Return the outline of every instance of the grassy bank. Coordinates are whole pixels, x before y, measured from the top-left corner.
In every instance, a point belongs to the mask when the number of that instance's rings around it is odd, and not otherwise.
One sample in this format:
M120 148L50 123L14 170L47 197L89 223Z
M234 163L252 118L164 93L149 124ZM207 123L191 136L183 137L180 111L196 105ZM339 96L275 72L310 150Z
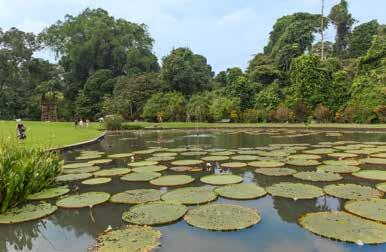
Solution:
M75 128L72 122L38 122L26 121L24 123L27 129L27 139L23 141L26 146L31 147L55 148L86 141L96 138L103 133L97 129L101 126L97 123L90 124L88 128ZM13 121L0 121L0 138L16 138L16 129L15 131L16 123Z

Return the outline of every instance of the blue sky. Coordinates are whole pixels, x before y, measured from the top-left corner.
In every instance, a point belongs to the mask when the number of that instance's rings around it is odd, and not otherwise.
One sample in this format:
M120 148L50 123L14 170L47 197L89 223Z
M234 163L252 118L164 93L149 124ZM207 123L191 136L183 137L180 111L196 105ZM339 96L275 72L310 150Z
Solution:
M94 8L101 7L117 18L124 18L130 21L147 24L152 37L155 39L154 50L157 56L161 58L170 52L172 48L181 46L190 47L194 52L206 56L208 61L216 72L234 66L245 67L254 54L261 52L267 41L269 33L276 19L284 15L296 12L303 12L320 13L320 0L93 0L0 0L0 27L4 30L14 26L20 29L36 33L58 20L63 18L65 14L77 15L86 7ZM386 24L386 0L349 0L350 10L359 23L375 19L382 23ZM325 0L327 14L331 6L341 0ZM327 33L327 39L334 39L334 32L331 28ZM43 57L53 59L53 55L46 52L39 54Z

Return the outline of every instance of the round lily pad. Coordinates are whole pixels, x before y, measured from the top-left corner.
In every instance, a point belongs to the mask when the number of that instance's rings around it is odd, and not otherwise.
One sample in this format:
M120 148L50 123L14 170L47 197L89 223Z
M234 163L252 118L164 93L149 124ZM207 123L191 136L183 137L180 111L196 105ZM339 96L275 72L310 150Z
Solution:
M108 193L102 192L88 192L77 195L71 195L64 198L56 202L56 205L63 208L78 208L91 207L96 205L101 204L109 200L110 196Z
M267 192L262 188L254 184L235 184L231 185L228 185L216 188L215 191L216 193L225 198L234 199L239 199L244 200L249 199L253 199L261 197L267 194Z
M219 152L211 152L210 155L217 156L227 156L234 155L235 153L231 151L223 151Z
M140 225L159 225L168 224L174 222L178 220L183 216L184 216L187 211L187 207L183 205L179 204L170 203L164 202L150 202L152 203L141 204L130 208L129 211L123 212L122 219L127 222Z
M65 194L69 192L71 190L66 186L60 186L62 187L58 187L46 189L42 191L28 196L27 199L30 200L42 200L54 198L58 197Z
M85 185L96 185L105 184L110 182L113 180L110 178L103 177L99 178L93 178L82 181L81 183Z
M61 168L66 169L75 169L80 168L93 166L91 164L87 163L71 163L69 164L63 165L63 167Z
M382 165L386 165L386 159L384 158L365 158L367 159L362 159L360 160L362 163Z
M193 182L194 180L194 178L190 176L186 175L168 175L166 176L162 176L153 180L150 181L150 184L158 186L176 186L188 184Z
M343 152L339 152L337 153L332 153L328 154L328 156L338 158L354 158L358 156L357 154Z
M374 180L386 181L386 170L361 170L359 171L352 174L352 175L356 177L365 179Z
M248 163L249 166L257 167L262 168L270 168L281 167L285 165L283 162L271 160L263 160L261 161L256 161Z
M98 159L96 160L88 161L89 164L94 165L103 164L107 164L112 162L112 159Z
M148 226L136 226L132 225L119 229L110 231L101 235L97 239L98 243L97 244L93 251L98 252L126 252L130 251L137 252L149 252L155 250L159 245L159 240L161 236L160 232Z
M200 156L205 155L208 153L204 151L191 151L189 152L184 152L180 153L180 155L185 156Z
M111 168L107 169L104 169L93 173L94 176L99 177L110 177L123 175L131 172L131 170L127 168Z
M337 240L356 243L369 244L377 244L386 242L386 225L381 224L371 221L340 211L335 211L333 212L323 212L309 213L301 217L299 220L300 225L311 232L321 236Z
M293 155L289 156L289 159L300 159L315 160L321 159L322 157L318 155L310 154L295 154L297 155Z
M255 169L255 171L256 173L265 175L270 176L289 176L295 174L297 171L293 169L287 168L257 168L259 169Z
M267 157L285 157L289 155L289 153L285 151L276 150L276 151L265 152L261 152L259 155Z
M163 174L156 172L135 172L131 173L121 177L120 179L125 181L129 181L134 182L134 181L141 182L149 181L157 178L161 176Z
M386 192L386 182L378 184L376 186L377 189L383 192Z
M344 207L346 211L365 218L381 222L386 223L386 199L367 199L369 200L350 201L346 203Z
M222 167L229 168L243 168L247 166L247 164L246 163L238 162L229 162L221 164Z
M170 164L177 166L188 166L197 165L203 163L203 161L201 160L176 160L178 161L174 161Z
M304 150L303 152L307 154L314 154L318 155L325 154L330 154L335 152L336 151L332 148L320 148L320 149Z
M377 154L372 154L371 157L375 158L379 158L386 159L386 153L379 153Z
M133 156L133 153L117 153L119 154L114 154L108 155L108 158L113 159L129 158L129 157Z
M133 162L128 164L128 166L134 167L149 166L156 165L159 163L156 161L139 161L137 162Z
M69 174L61 175L56 177L56 181L61 182L65 182L81 180L86 179L92 177L92 174L88 173L80 173L76 174Z
M82 155L75 158L77 160L88 160L101 158L101 155Z
M358 185L354 184L340 184L338 185L328 185L323 188L324 191L329 195L339 198L353 200L360 200L364 199L379 198L384 194L375 189L367 186Z
M47 216L53 213L57 210L57 206L49 204L50 203L41 203L36 205L30 204L25 205L22 207L9 209L9 210L2 214L0 214L0 224L12 224L24 222L39 219Z
M138 167L132 169L133 172L158 172L162 171L167 170L167 166L161 165L152 165L148 166L144 166Z
M161 199L168 202L181 204L188 205L195 205L207 203L213 201L217 198L217 194L213 192L213 189L205 186L201 187L193 187L181 188L170 191L162 195Z
M221 185L234 184L239 183L243 181L243 178L239 176L230 174L217 174L213 175L208 175L200 178L201 182L208 184L215 185Z
M176 157L174 156L178 155L178 153L172 152L165 152L163 153L156 153L152 155L155 157Z
M353 159L346 159L344 160L324 160L323 163L327 165L349 165L354 166L359 165L359 162Z
M220 231L224 231L239 230L247 228L252 226L258 223L261 218L258 212L254 209L241 206L222 204L209 204L192 209L185 215L184 220L189 224L196 227L209 230Z
M286 163L290 165L297 166L315 166L320 164L320 162L316 160L299 159L293 159L286 162Z
M151 189L136 189L134 190L129 190L124 192L118 193L114 195L110 198L110 202L116 203L131 204L138 204L156 201L159 201L161 198L161 194L162 194L159 190Z
M176 159L176 157L174 156L152 156L154 157L147 158L146 161L155 161L159 162L164 161L171 161Z
M346 165L321 165L317 167L317 171L320 172L325 172L342 173L351 173L359 171L360 169L359 167Z
M309 171L305 172L299 172L293 175L293 177L303 180L311 181L316 182L325 182L338 181L343 179L343 177L341 175L329 172L322 172Z
M151 154L157 151L154 149L149 149L147 150L142 150L131 152L134 154L139 154L139 155L143 154L147 155L145 154Z
M194 167L188 166L176 166L168 168L173 171L180 172L187 172L192 170L193 168L194 170Z
M312 185L297 183L281 182L283 183L273 184L273 185L266 188L267 192L272 195L282 197L289 198L297 200L298 199L310 199L317 198L323 195L324 195L323 190L320 188Z
M64 169L63 172L64 174L68 174L83 173L90 173L100 170L101 168L97 166L88 166L90 167L85 167L74 169Z
M211 162L214 161L224 161L229 159L229 157L227 156L208 156L200 158L205 161Z
M252 161L257 160L257 156L249 155L235 155L237 156L232 156L231 158L232 160L243 161Z

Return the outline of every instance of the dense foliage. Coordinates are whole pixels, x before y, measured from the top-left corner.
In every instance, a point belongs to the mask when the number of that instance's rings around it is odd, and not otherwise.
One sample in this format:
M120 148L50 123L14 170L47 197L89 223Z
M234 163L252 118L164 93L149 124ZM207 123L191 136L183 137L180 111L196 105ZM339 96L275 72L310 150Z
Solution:
M253 56L245 71L237 67L230 68L215 74L204 56L194 53L190 48L176 48L163 58L161 67L152 51L153 41L145 25L114 18L103 9L87 9L77 16L68 15L46 29L37 36L13 28L7 31L0 30L0 119L13 119L18 117L40 119L40 103L45 100L57 105L59 119L68 120L78 117L92 120L109 115L120 120L175 121L205 121L212 122L224 120L235 122L260 122L264 121L291 122L309 122L313 120L321 122L342 122L375 123L386 121L386 50L385 27L374 20L354 26L357 20L350 14L348 1L342 0L330 10L328 17L309 13L295 13L281 17L274 24L264 51ZM33 56L40 48L47 48L55 52L59 61L55 65ZM320 42L315 35L331 26L336 29L335 41ZM325 54L321 58L322 48Z

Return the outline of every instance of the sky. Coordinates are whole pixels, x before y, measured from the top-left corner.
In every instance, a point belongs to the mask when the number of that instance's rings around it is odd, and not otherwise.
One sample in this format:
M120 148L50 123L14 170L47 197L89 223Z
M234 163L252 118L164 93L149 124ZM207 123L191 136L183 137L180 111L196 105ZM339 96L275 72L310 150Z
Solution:
M216 72L232 67L238 66L244 69L253 55L261 52L267 43L269 34L276 19L284 15L300 12L321 13L321 0L92 0L0 0L0 27L4 30L14 27L30 32L38 33L58 20L62 20L66 14L76 15L86 8L103 8L116 18L123 18L131 22L144 23L148 26L149 31L154 40L154 51L160 60L174 48L179 47L189 47L196 53L203 55L207 58L209 63ZM386 24L386 0L348 0L351 13L361 23L376 19L381 23ZM54 61L54 54L46 51L38 54L38 56ZM341 0L325 0L327 14L332 6ZM328 29L326 36L327 40L334 40L334 29Z

